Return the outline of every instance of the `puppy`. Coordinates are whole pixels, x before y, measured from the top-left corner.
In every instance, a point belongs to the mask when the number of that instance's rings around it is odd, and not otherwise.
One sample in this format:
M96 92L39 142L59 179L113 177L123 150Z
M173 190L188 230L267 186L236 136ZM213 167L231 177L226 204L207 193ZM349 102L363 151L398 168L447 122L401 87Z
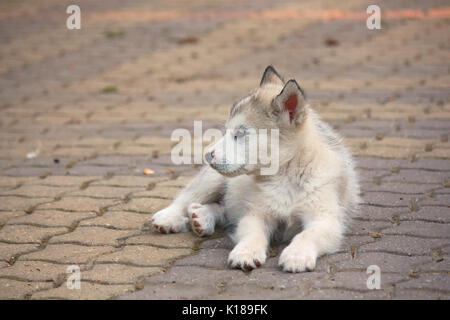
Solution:
M226 124L226 134L209 148L205 156L208 163L178 196L170 206L154 214L151 222L154 230L163 233L183 232L191 230L199 236L208 236L213 234L216 224L233 226L232 237L236 244L228 258L230 267L251 270L265 263L270 240L291 241L278 258L281 269L288 272L300 272L314 270L318 256L336 251L340 246L344 233L359 202L359 185L352 158L349 152L341 142L341 138L310 107L302 90L295 80L284 81L270 65L265 71L258 88L233 106ZM271 136L271 145L264 148L275 154L276 170L272 170L262 163L260 153L255 161L248 161L254 153L250 152L250 135L261 137L262 128L278 134Z

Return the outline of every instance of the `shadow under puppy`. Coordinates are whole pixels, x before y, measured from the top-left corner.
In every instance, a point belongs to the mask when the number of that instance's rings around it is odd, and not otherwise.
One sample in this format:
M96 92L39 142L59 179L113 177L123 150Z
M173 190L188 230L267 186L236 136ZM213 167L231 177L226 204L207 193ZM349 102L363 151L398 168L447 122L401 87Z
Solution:
M236 244L227 261L231 267L251 270L265 263L270 240L277 239L291 242L280 254L279 265L284 271L297 272L314 269L319 256L339 249L345 230L359 201L359 185L351 155L341 142L341 138L308 106L304 93L295 80L284 81L271 65L265 70L259 86L247 96L233 106L226 124L226 134L211 146L205 156L208 163L177 197L170 206L154 214L151 223L154 230L163 233L183 232L191 230L200 236L212 235L216 224L233 226L232 237ZM262 165L260 161L250 161L249 142L251 134L261 135L261 129L277 132L276 150L271 145L266 147L277 154L275 169L267 175L267 166ZM236 155L242 161L235 161Z

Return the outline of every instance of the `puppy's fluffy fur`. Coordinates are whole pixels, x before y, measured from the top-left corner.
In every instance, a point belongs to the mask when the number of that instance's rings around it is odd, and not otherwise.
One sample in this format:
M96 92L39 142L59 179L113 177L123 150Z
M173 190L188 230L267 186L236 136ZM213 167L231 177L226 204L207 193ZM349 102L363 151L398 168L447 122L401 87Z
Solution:
M201 236L212 235L216 224L234 225L233 238L237 244L229 255L228 262L231 267L247 270L258 267L265 262L270 239L290 240L290 244L283 250L279 259L279 265L284 271L297 272L314 269L318 256L338 250L351 215L356 209L359 199L359 186L351 155L341 142L341 138L309 107L304 94L295 80L284 81L270 65L265 71L259 87L232 107L227 124L227 134L210 148L206 158L209 163L178 196L170 206L156 213L151 221L155 230L163 233L192 231ZM238 151L242 143L242 128L279 129L279 169L274 175L260 175L261 164L233 164L222 147L224 143L235 143Z

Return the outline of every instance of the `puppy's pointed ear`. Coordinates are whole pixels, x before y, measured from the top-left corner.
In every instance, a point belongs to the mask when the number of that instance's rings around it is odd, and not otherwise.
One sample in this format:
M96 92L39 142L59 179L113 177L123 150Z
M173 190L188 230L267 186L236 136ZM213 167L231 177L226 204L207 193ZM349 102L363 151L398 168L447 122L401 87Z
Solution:
M302 90L294 79L288 81L281 92L274 100L275 107L277 108L280 113L280 117L284 118L289 120L291 124L296 122L301 123L304 117L305 111L306 102L306 98Z
M284 81L274 68L273 66L269 65L265 70L261 80L260 83L260 87L262 87L267 84L274 84L283 85Z

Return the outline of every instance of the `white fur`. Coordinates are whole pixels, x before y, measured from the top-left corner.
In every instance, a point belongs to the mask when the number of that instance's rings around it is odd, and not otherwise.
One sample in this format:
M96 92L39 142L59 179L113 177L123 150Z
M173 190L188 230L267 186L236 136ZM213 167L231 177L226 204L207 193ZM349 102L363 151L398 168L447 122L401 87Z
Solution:
M212 235L214 232L216 223L224 223L224 207L220 205L215 203L207 204L203 205L198 203L192 203L188 208L188 213L192 231L200 237Z
M153 221L156 231L162 226L165 232L180 232L185 231L196 222L202 231L201 236L212 234L216 222L236 226L232 237L237 244L230 254L228 261L231 267L247 270L258 267L265 262L271 239L291 240L290 244L283 250L279 259L279 266L286 272L300 272L314 269L318 256L336 251L340 245L351 214L355 209L359 201L359 188L352 158L346 148L342 145L339 137L328 125L321 121L316 113L307 106L303 106L305 114L301 124L297 129L289 131L289 117L281 113L278 127L283 128L280 145L280 167L277 174L270 176L261 176L254 172L254 167L246 168L236 176L218 173L207 165L181 193L171 206L155 214ZM250 122L249 114L240 113L227 123L233 127ZM269 99L273 99L273 92L269 94L265 92ZM218 206L217 201L223 201L224 207ZM278 87L272 91L280 92L283 87ZM197 218L192 218L192 213L196 213ZM227 157L221 153L219 157ZM280 225L284 226L280 233Z

